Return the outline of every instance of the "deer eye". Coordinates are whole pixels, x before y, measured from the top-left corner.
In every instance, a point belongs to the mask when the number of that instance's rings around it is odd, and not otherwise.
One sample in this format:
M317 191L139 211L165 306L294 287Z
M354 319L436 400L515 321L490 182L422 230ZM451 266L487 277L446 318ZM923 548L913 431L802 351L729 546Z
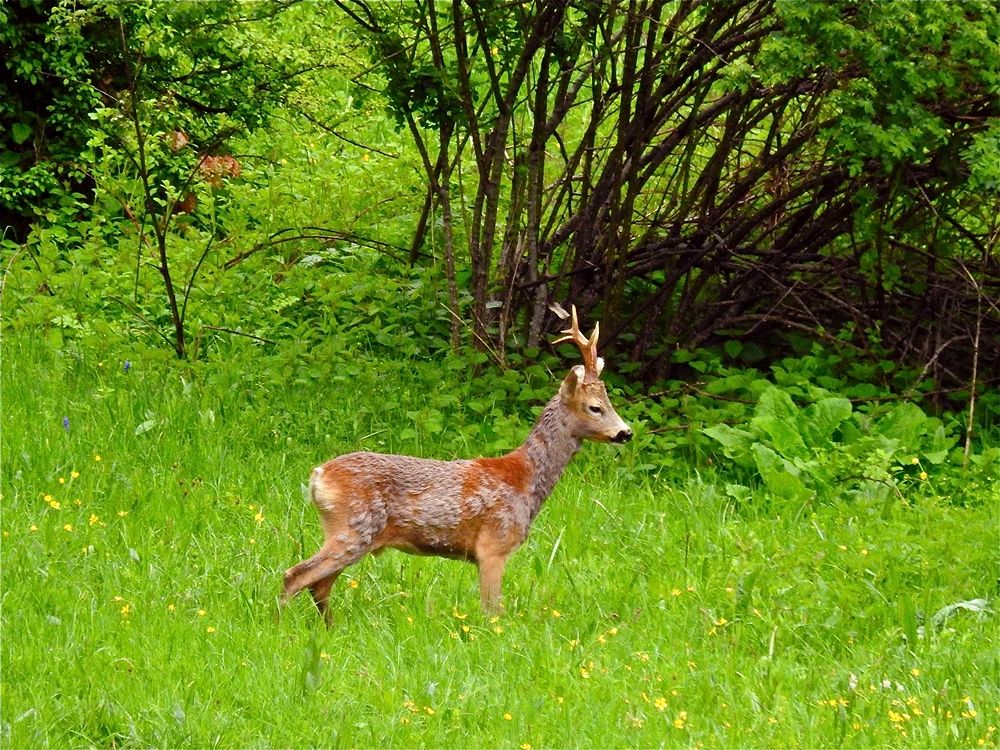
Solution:
M599 406L595 405L591 405L588 407L590 412L597 415L601 415L603 413L603 409Z

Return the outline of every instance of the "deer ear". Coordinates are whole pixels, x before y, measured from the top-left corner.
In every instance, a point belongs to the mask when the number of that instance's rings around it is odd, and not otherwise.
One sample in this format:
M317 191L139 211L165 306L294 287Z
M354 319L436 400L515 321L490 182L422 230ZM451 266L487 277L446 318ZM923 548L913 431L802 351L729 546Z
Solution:
M585 369L583 365L576 365L569 372L560 387L560 395L564 401L568 401L574 397L585 376Z
M605 365L604 359L601 357L596 357L596 374L599 376L603 370Z

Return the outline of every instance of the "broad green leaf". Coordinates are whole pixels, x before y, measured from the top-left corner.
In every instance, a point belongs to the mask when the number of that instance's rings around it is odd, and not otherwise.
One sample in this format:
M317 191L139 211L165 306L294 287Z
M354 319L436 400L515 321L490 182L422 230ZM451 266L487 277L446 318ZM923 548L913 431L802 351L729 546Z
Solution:
M930 447L923 452L924 457L932 464L939 465L945 461L951 448L956 444L957 439L947 435L944 425L939 425L933 434Z
M809 491L797 474L797 470L770 448L759 443L755 443L751 449L756 465L761 477L768 489L780 498L795 499L804 499L808 497Z
M755 416L769 416L781 419L795 419L799 413L799 409L794 403L788 393L781 389L772 386L763 392L760 397L755 412Z
M879 434L897 439L902 445L907 446L915 445L920 434L925 431L928 418L920 408L910 402L905 402L898 405L877 423L876 430Z
M833 434L839 426L852 415L852 405L846 398L830 397L821 400L811 405L802 411L799 421L802 435L808 445L815 447L823 446L830 441Z
M23 123L18 122L12 125L12 138L16 145L22 144L29 139L32 133L31 127Z
M799 410L786 391L772 386L762 393L758 402L751 425L760 436L766 436L771 444L779 453L789 456L806 454L805 445L798 430L797 421Z
M754 436L748 432L723 424L718 424L701 430L702 433L714 439L722 445L724 454L739 465L749 468L753 467L753 461L749 451L754 442Z
M787 457L803 456L807 454L806 446L800 434L795 420L785 420L772 416L767 415L755 417L751 422L752 427L763 437L767 437L771 446L779 453Z

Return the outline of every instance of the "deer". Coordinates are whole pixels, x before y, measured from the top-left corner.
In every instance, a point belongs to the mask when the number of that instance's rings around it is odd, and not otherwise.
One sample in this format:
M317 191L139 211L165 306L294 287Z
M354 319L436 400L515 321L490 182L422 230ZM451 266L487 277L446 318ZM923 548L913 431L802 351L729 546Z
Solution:
M308 492L321 520L324 542L317 553L285 571L279 608L307 587L327 627L333 622L329 602L332 585L343 571L366 556L392 548L413 554L437 556L473 562L478 568L481 607L486 614L502 613L501 594L503 573L509 556L522 545L537 514L584 440L617 443L629 442L633 433L611 405L601 374L605 362L597 354L599 321L589 338L580 332L575 304L570 327L552 345L573 341L580 350L583 362L570 370L523 443L505 456L470 459L440 460L359 451L334 458L312 470Z

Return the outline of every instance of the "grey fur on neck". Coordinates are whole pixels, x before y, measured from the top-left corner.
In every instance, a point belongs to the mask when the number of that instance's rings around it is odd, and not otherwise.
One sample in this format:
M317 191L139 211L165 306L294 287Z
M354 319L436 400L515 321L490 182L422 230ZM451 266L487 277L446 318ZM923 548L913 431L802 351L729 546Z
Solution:
M569 462L581 446L581 439L571 433L571 416L560 395L558 394L549 401L531 432L521 447L534 470L529 491L532 502L532 518L537 513L543 501L549 496Z

